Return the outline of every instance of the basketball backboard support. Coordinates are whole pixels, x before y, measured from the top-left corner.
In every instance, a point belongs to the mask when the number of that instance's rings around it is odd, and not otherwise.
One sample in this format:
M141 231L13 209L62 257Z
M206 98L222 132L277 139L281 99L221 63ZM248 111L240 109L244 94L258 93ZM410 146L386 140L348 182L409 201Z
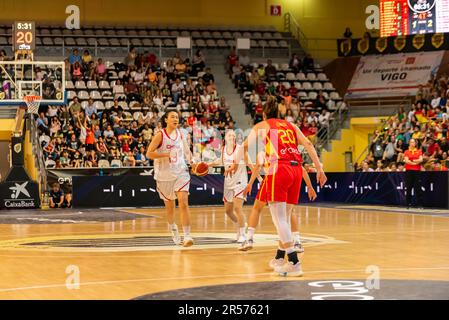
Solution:
M23 96L28 95L37 95L42 96L41 104L50 105L61 105L66 103L65 84L65 71L64 62L16 60L17 61L0 61L0 105L7 106L26 105L23 100Z

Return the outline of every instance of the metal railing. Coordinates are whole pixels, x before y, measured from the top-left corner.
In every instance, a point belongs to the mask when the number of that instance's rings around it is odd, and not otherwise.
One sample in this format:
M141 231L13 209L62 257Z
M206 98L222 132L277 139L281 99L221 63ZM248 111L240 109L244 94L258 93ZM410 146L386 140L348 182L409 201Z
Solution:
M215 38L191 37L192 45L190 49L178 49L176 45L177 36L161 36L119 35L64 35L42 34L37 34L36 37L42 39L46 38L57 39L62 39L61 43L50 45L46 45L42 43L36 44L36 51L47 48L60 48L61 56L65 57L72 49L76 48L82 50L87 49L92 51L96 57L101 49L124 49L127 53L133 47L138 48L153 49L157 50L159 57L164 57L164 51L177 50L175 51L187 50L189 57L193 57L193 51L197 49L205 50L212 49L210 50L222 49L222 50L234 48L236 45L236 39L224 39L226 42L226 46L199 46L193 43L195 39L203 39L219 40ZM291 43L295 38L282 38L270 40L283 40L287 42L288 47L274 47L261 45L260 47L251 47L252 52L260 50L264 59L271 50L281 50L286 52L290 57L291 53ZM159 40L158 44L153 44L150 46L144 44L140 45L133 44L133 39L145 40ZM82 38L86 39L86 44L81 45L75 44L66 44L66 38L78 39ZM118 45L104 44L100 44L100 39L118 39L120 43ZM162 42L169 39L174 41L172 45L166 45ZM0 36L7 37L11 37L11 34L0 34ZM235 40L233 45L227 43L228 40ZM119 40L124 40L123 43Z
M332 114L329 120L329 125L321 127L317 134L317 138L316 145L320 151L327 146L337 133L343 126L344 122L348 119L349 115L349 109L345 103L341 103L338 107Z
M308 50L308 39L304 33L303 33L302 29L297 21L293 16L291 13L288 12L284 14L284 31L289 32L290 32L299 43L302 48L306 53Z
M412 98L405 96L401 101L394 113L390 115L387 119L383 119L380 124L376 129L379 129L383 127L385 123L388 123L397 113L399 108L403 107L405 111L407 111L411 108ZM357 158L355 162L355 163L359 163L362 158L366 157L370 148L373 139L371 138L367 146ZM394 101L392 100L386 100L389 101Z
M45 164L45 157L41 146L39 140L38 130L36 121L34 119L34 115L28 113L27 117L31 117L26 120L29 125L30 140L32 147L32 151L34 158L36 168L38 171L38 175L37 180L41 194L43 194L48 191L47 178L47 172Z

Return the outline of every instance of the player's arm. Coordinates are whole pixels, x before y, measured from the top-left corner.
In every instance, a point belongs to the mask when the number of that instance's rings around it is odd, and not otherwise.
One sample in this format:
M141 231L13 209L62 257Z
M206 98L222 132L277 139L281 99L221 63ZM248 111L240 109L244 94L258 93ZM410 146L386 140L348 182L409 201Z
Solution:
M307 186L309 200L314 201L317 197L316 191L315 190L312 185L310 177L306 169L302 166L302 172L303 178Z
M163 158L169 158L171 154L167 153L162 153L156 152L162 142L162 132L158 132L154 137L151 142L149 146L146 154L147 158L154 160L156 159Z
M187 161L187 163L191 164L193 161L193 156L188 143L186 137L182 136L182 140L184 149L184 154Z
M306 150L311 158L317 170L317 181L319 182L320 186L322 186L326 183L327 179L326 174L325 176L324 170L320 161L319 160L318 155L315 148L310 140L304 136L304 135L299 128L295 125L293 125L295 129L297 138L299 143L304 146Z
M238 161L242 159L248 160L249 158L244 156L248 151L249 146L257 143L258 139L262 139L261 134L262 132L266 132L269 128L265 121L260 122L251 129L250 133L243 143L241 148L236 153L234 157L234 164L230 166L228 170L224 171L226 176L234 174L237 168Z
M256 164L251 164L249 160L248 154L249 153L245 152L245 161L248 165L250 168L252 172L250 179L247 186L246 187L243 192L243 195L246 196L247 194L251 194L252 188L253 185L256 179L258 179L260 183L262 181L262 177L260 176L260 172L263 164L264 163L260 161L259 157L256 157Z

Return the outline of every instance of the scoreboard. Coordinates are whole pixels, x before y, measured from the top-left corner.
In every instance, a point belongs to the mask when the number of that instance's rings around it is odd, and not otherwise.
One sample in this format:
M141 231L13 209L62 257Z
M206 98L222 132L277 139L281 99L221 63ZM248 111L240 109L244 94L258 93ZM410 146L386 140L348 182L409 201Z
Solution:
M440 33L449 32L449 0L380 0L381 26L381 37L409 35L431 33Z

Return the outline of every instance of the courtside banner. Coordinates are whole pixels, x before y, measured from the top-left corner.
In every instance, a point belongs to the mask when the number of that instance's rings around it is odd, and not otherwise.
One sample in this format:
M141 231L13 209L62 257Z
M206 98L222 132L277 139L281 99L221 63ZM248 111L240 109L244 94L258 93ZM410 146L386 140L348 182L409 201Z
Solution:
M316 202L323 203L365 204L376 205L393 205L397 206L406 204L405 193L405 173L383 173L373 172L371 173L327 173L328 180L325 186L321 188L317 186L315 174L310 174L311 179L318 196ZM156 183L152 176L126 175L119 176L73 176L73 205L77 208L120 207L159 207L163 206L156 189ZM193 205L222 205L224 176L211 174L204 177L191 176L189 203ZM422 172L424 207L435 208L449 208L449 172ZM252 194L248 196L247 204L252 204L260 186L257 181L253 186ZM299 203L308 203L307 189L303 182Z
M406 96L414 96L419 86L427 83L432 73L436 73L441 63L443 55L443 51L435 52L423 52L398 54L367 56L361 57L357 68L355 72L345 98L350 99L378 98Z

